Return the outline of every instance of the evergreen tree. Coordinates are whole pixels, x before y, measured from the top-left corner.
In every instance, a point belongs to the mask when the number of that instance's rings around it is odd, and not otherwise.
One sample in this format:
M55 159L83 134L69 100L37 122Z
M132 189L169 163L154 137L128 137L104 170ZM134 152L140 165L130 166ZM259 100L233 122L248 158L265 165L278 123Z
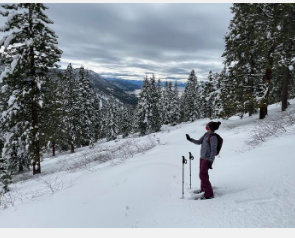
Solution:
M211 120L213 116L214 104L214 100L212 97L213 92L215 91L214 84L214 77L212 71L210 71L208 76L208 80L204 85L204 83L202 84L201 97L202 116L205 118L210 118Z
M161 84L162 84L162 83L160 79L158 79L157 84L157 89L158 103L158 107L160 114L160 122L162 126L164 123L164 109L163 92Z
M160 100L159 99L159 95L157 91L155 76L153 75L150 80L150 90L148 98L148 106L150 109L150 113L148 116L148 120L150 121L149 126L150 124L149 131L151 133L160 131L160 129L162 124L161 123L160 111L159 104Z
M74 153L75 144L77 144L77 139L79 131L79 107L78 94L76 88L76 80L75 73L73 69L71 64L69 64L66 71L61 83L61 87L60 88L62 96L62 109L63 131L64 137L71 149L71 153Z
M171 107L171 121L172 125L175 125L180 122L181 115L180 110L180 101L179 94L178 85L177 81L175 81L174 86L174 88L172 92Z
M162 102L163 106L162 111L163 109L162 113L163 117L163 124L169 124L170 120L169 121L170 105L169 97L170 99L169 85L167 79L164 86L163 94L163 98Z
M95 142L101 138L102 138L101 132L102 122L101 105L101 103L98 97L94 91L93 93L93 110L94 110L92 115L93 127L93 132L94 140Z
M290 66L293 65L294 53L294 4L265 3L261 4L233 4L232 10L234 17L230 23L229 32L225 37L226 43L226 49L224 55L226 57L225 64L229 71L229 79L231 82L233 96L232 101L236 106L238 113L249 112L250 117L254 111L260 107L260 119L263 119L267 114L267 107L269 103L273 103L280 100L282 101L282 110L286 110L287 104L289 83L292 76L289 71Z
M78 144L82 146L86 146L91 144L95 141L94 128L93 127L96 115L95 114L96 112L94 106L95 94L90 83L89 72L85 70L83 66L81 66L79 71L79 75L77 79L77 88L76 86L77 94L77 101L79 104L79 126L80 130L78 134Z
M243 118L244 113L249 112L250 117L254 112L259 102L258 98L262 98L265 88L263 85L262 77L263 73L263 64L260 56L263 50L261 45L257 43L260 36L256 30L258 21L258 16L256 13L256 7L252 4L234 4L231 10L235 14L233 19L231 21L229 28L230 32L226 35L225 40L226 46L224 54L222 55L225 59L224 64L225 64L227 81L222 85L227 88L224 92L228 95L228 110L224 112L228 116L236 114Z
M5 125L5 132L10 134L6 139L4 146L4 154L2 153L4 158L10 157L12 146L11 139L16 138L18 134L22 141L22 143L28 152L29 157L32 161L33 169L33 174L41 173L40 154L39 123L38 117L43 104L43 100L44 94L41 89L44 83L49 67L54 67L61 56L62 51L57 48L57 37L53 31L45 25L54 23L42 12L48 8L40 3L33 4L31 3L23 3L19 4L3 4L2 7L6 10L0 12L0 14L8 18L5 26L1 28L1 32L11 32L10 35L4 36L0 42L0 46L4 46L4 53L11 62L10 67L6 67L5 71L1 74L0 81L9 87L10 95L7 107L1 120ZM26 116L30 114L30 119Z
M200 113L199 109L200 105L200 96L198 90L198 85L197 78L195 74L194 70L192 70L188 79L187 86L186 84L185 90L182 96L182 111L183 121L192 121L192 122L199 118L200 118Z
M216 86L215 90L212 94L213 104L214 106L213 117L222 118L226 118L226 119L233 115L234 114L232 114L235 109L234 105L231 104L232 101L230 100L231 96L229 93L229 89L232 88L228 86L229 80L228 81L228 76L225 67L220 74L216 74L216 77L214 77L216 82Z
M62 76L61 74L52 73L50 77L52 79L48 79L42 90L45 92L43 103L43 109L40 114L40 141L41 149L43 146L43 150L47 150L49 145L52 149L52 155L55 156L56 154L56 146L60 144L61 140L63 140L63 135L62 130L63 132L62 115L63 117L62 110L62 94L60 89L61 85L60 84Z
M120 113L119 124L120 130L120 134L122 134L123 138L127 137L132 131L132 126L133 110L131 108L127 106L123 106Z
M141 91L139 95L139 101L137 107L137 115L138 121L137 119L138 125L137 127L141 135L145 135L147 134L150 127L148 117L149 119L150 111L149 105L148 101L150 89L150 83L147 76L146 77L144 80L143 85Z
M107 141L114 140L116 139L119 131L118 128L119 128L118 123L118 119L117 108L115 104L115 101L113 97L112 96L109 100L109 102L106 117L106 135Z
M279 4L279 16L280 14L277 30L279 33L277 39L279 43L274 54L274 61L277 68L279 72L279 78L274 79L276 82L280 82L278 86L271 88L281 88L281 93L279 99L274 101L282 101L282 111L286 110L288 106L288 101L291 90L292 81L295 80L294 74L292 74L292 69L295 62L295 4ZM275 74L278 75L278 73Z
M12 182L11 173L8 168L8 164L6 159L0 156L0 196L1 194L1 193L5 193L9 191L9 187L8 187L11 182Z

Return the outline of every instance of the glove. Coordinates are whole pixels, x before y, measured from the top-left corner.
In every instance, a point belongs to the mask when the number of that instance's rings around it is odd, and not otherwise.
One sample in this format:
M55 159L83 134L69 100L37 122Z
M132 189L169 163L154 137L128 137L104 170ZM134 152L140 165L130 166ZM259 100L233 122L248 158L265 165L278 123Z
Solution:
M187 134L186 133L186 137L188 141L191 141L191 139L189 135Z
M208 161L208 165L209 169L213 169L212 166L213 162Z

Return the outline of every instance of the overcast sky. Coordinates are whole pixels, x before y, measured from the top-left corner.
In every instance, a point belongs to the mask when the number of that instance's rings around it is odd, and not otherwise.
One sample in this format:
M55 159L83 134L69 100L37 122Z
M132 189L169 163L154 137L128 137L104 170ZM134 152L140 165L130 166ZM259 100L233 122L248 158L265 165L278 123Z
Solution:
M124 79L133 79L140 80L144 78L146 72L155 74L157 78L168 79L186 80L191 70L194 69L199 79L206 79L209 71L220 72L223 60L221 56L224 49L224 36L228 29L229 22L232 17L229 3L219 4L214 3L208 4L145 4L141 3L135 4L104 4L100 3L86 4L61 4L51 3L45 5L50 8L45 12L54 23L51 27L59 37L59 48L63 50L61 65L64 69L71 62L76 68L83 64L85 68L93 70L105 77L118 77ZM0 16L0 25L4 24L6 18Z

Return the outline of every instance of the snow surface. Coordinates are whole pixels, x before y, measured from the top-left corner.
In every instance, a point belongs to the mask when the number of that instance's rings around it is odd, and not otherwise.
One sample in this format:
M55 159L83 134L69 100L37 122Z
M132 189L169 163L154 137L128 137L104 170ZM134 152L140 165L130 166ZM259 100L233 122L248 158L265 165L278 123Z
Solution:
M284 135L270 139L259 147L255 149L241 153L244 143L249 131L253 130L257 115L240 120L237 116L226 120L221 120L222 124L218 132L224 138L224 143L221 153L221 157L217 157L210 173L210 180L214 188L215 198L211 200L197 201L192 199L191 191L199 188L198 170L200 147L187 141L185 137L186 132L193 138L199 139L205 133L205 126L208 120L199 120L193 123L183 123L174 127L164 126L161 132L154 134L160 141L154 148L142 154L138 154L124 162L113 166L108 162L94 166L91 170L80 170L70 173L60 173L57 168L64 162L79 158L79 154L92 153L90 148L81 148L74 154L65 153L55 158L48 156L42 163L43 176L37 176L24 182L20 182L16 184L19 189L36 190L36 197L0 211L0 227L96 227L100 228L137 227L153 228L158 227L185 227L189 228L220 227L295 227L295 162L294 149L295 134ZM52 181L68 183L72 182L71 186L65 188L50 195L46 194L38 196L38 191L45 188L42 179L51 177ZM185 194L182 200L182 158L183 154L188 160L188 152L192 152L196 159L192 161L192 190L189 189L189 162L185 167ZM96 147L116 146L128 139L121 139L116 141L106 142L100 142ZM273 115L280 112L280 104L269 106L269 114ZM291 100L291 108L295 108L295 100ZM144 140L148 137L144 137L137 140Z

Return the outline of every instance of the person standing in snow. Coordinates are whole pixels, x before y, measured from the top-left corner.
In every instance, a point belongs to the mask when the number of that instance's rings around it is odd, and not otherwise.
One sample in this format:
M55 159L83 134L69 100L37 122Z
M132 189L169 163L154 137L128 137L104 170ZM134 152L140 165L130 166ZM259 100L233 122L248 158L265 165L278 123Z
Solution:
M199 199L209 199L214 198L214 195L213 190L211 184L209 180L209 176L208 172L209 168L212 169L212 164L214 161L215 157L217 153L217 149L218 141L217 136L214 136L214 132L218 129L221 124L221 122L216 122L210 121L206 126L206 128L207 132L198 140L196 140L192 138L187 134L186 135L187 140L193 143L201 146L200 171L199 175L201 182L201 187L200 189L196 191L196 193L200 193L204 192L203 196Z

